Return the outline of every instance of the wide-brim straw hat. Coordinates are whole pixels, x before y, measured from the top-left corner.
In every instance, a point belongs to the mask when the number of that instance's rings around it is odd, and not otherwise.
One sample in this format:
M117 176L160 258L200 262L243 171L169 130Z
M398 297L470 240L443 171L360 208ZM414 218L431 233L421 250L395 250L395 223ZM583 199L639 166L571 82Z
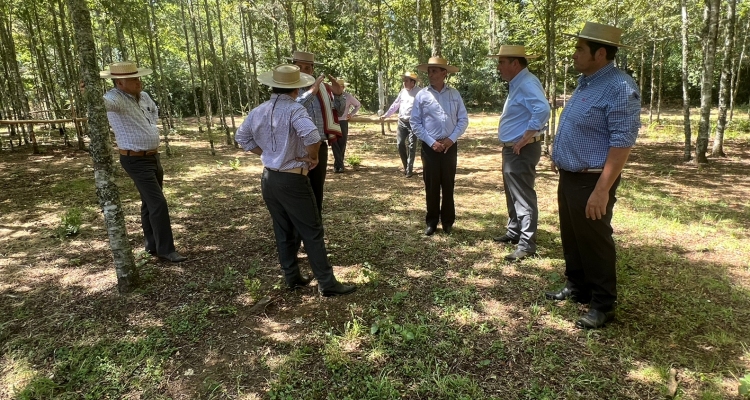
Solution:
M497 54L486 56L489 58L512 57L524 58L528 60L538 58L538 55L530 55L526 54L525 46L513 45L501 45L499 50Z
M420 81L419 76L414 72L409 71L405 72L400 76L414 80L418 82Z
M444 69L449 73L454 73L460 71L460 68L452 65L449 65L447 60L441 57L430 57L427 63L423 64L417 65L416 69L423 72L427 72L429 67L436 67Z
M337 78L337 82L340 86L345 87L346 87L350 86L350 83L346 82L344 78Z
M315 61L315 55L312 53L300 51L294 51L292 57L285 57L293 63L299 61L309 63L316 65L323 65L323 64Z
M563 33L564 35L587 40L602 44L632 49L635 47L625 45L620 42L623 30L613 26L591 22L586 22L583 29L577 34Z
M299 66L288 64L282 64L275 67L270 71L263 72L256 78L259 82L270 87L292 89L310 86L315 82L315 78L308 74L300 72Z
M100 78L107 79L122 79L138 77L149 75L153 72L152 69L146 68L138 68L134 62L128 61L121 62L117 62L110 65L108 70L100 71Z

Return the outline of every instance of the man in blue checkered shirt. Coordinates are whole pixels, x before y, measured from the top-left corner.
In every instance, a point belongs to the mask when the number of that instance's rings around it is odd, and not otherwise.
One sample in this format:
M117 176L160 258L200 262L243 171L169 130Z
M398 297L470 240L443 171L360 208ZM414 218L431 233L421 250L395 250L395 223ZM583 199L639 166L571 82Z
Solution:
M610 26L587 22L580 34L571 36L578 38L573 56L575 69L581 73L577 87L562 113L553 148L552 160L560 175L558 190L560 229L566 268L567 285L559 291L544 294L549 300L572 300L589 304L589 311L576 322L577 328L598 329L614 318L617 297L616 284L616 253L611 222L621 172L635 143L640 124L640 96L637 85L630 76L616 68L613 61L619 47L626 47L619 42L623 30Z

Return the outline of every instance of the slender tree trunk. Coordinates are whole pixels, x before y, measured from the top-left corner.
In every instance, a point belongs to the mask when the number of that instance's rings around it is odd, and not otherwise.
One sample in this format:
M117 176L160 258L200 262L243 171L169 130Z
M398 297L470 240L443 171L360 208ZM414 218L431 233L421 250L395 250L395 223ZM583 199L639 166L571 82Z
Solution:
M731 95L730 100L729 121L732 121L733 117L734 103L739 85L743 62L745 55L747 40L750 35L750 17L748 17L746 26L744 31L743 38L743 42L740 53L739 57L736 61L736 68L734 68L735 73L733 74Z
M88 124L88 132L91 139L90 151L94 168L94 175L97 194L103 214L113 256L118 283L119 293L128 293L138 285L138 275L131 247L127 235L123 212L112 168L112 150L109 137L109 129L103 102L93 32L88 7L85 0L67 0L76 36L83 80L86 86L85 102L87 106Z
M227 102L227 106L232 126L231 133L233 135L236 130L236 125L234 117L232 102L231 82L230 82L227 70L227 61L225 49L226 45L223 32L222 15L219 0L216 0L217 16L220 38L220 43L222 58L222 64L221 69L224 82L226 86ZM233 137L229 139L228 145L234 145L235 149L239 147ZM230 133L226 132L229 138Z
M641 47L640 56L641 54L640 61L639 83L639 92L643 95L644 88L645 62L645 50Z
M715 65L716 47L720 9L719 11L720 0L706 0L704 11L704 19L705 23L703 33L703 62L701 86L701 104L699 130L696 146L696 160L700 165L708 162L706 155L710 132L710 115L712 103L713 74Z
M282 59L280 46L279 29L279 23L277 18L273 18L273 25L274 41L276 57L276 63L280 63Z
M287 25L288 31L289 36L291 44L291 52L297 51L296 30L294 15L291 0L285 0L281 1L281 5L285 13L285 17Z
M421 14L421 6L422 0L416 0L416 17L417 35L417 39L418 61L421 62L426 61L424 57L425 53L424 46L423 32L423 28Z
M657 64L656 53L657 46L656 42L656 38L654 38L652 49L651 67L650 76L650 90L649 113L649 125L653 124L653 115L655 99L656 89L655 81ZM656 36L655 32L653 36Z
M83 123L75 120L83 108L83 100L78 87L79 76L77 63L73 61L71 40L63 0L58 0L57 4L59 12L59 23L62 42L61 55L63 56L65 71L65 82L70 94L72 116L74 119L74 125L76 129L76 134L78 150L86 150L84 138L84 132Z
M690 161L692 157L691 138L692 134L691 130L690 111L689 82L688 55L689 57L689 40L688 31L689 23L687 5L687 0L681 0L682 26L681 25L682 39L681 51L682 53L682 80L683 102L683 118L685 143L683 157L683 161Z
M718 156L725 157L723 146L724 134L727 122L727 111L729 104L731 69L731 60L733 59L735 34L736 12L736 0L728 0L727 11L727 23L725 27L725 32L724 55L720 80L718 119L712 152L712 156Z
M211 102L204 72L202 57L202 49L200 37L197 26L200 22L199 18L196 17L193 7L193 2L191 1L188 8L196 49L196 60L198 71L198 77L201 83L201 90L204 103L205 113L205 121L210 147L210 152L212 156L215 155L214 141L212 127L212 113Z
M147 12L150 14L150 21L148 33L148 47L151 60L151 64L154 70L154 78L159 100L159 116L162 122L165 147L167 156L171 156L171 149L168 136L170 128L168 123L167 116L169 114L168 101L165 101L167 96L162 79L163 75L160 66L160 62L159 49L155 49L158 39L158 33L154 9L154 0L149 0Z
M212 73L219 111L223 132L224 130L227 145L232 145L232 140L226 122L226 116L224 106L224 99L220 79L220 70L222 67L219 63L214 44L213 33L211 25L210 12L208 4L208 0L204 0L204 9L206 16L206 25L207 40L209 47L211 59Z
M430 0L431 9L432 27L432 56L442 56L442 12L440 0Z
M203 128L200 122L200 113L198 97L196 89L195 79L193 69L193 64L190 47L190 42L187 25L185 17L185 1L189 0L180 0L182 25L185 41L186 51L186 55L188 63L190 77L191 89L190 91L193 98L195 117L198 118L199 132L203 132Z
M657 118L657 123L661 124L660 113L661 115L662 93L663 86L662 84L663 80L664 58L664 41L661 41L659 48L659 61L658 65L659 71L657 87L657 113L656 120Z

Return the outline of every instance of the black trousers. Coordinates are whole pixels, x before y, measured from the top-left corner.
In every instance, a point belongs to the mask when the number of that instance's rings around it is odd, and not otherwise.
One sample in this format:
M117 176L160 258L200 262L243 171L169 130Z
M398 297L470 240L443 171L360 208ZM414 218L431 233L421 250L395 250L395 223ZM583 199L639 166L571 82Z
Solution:
M614 308L617 299L616 280L616 252L611 224L613 208L616 201L615 193L621 178L617 178L609 192L609 199L606 209L606 214L599 220L588 219L585 215L586 204L601 174L593 173L575 173L561 170L558 188L558 200L561 236L566 267L567 287L580 292L583 299L591 296L590 307L605 312Z
M339 124L341 129L342 135L338 140L331 145L331 147L334 157L334 169L344 169L345 154L348 137L348 120L339 120Z
M328 154L328 145L326 141L322 141L320 146L318 155L319 163L314 169L309 171L308 177L316 202L318 211L322 216L323 194L327 170Z
M320 289L328 289L336 284L332 267L328 259L324 241L324 232L322 221L308 177L304 175L272 171L264 169L261 182L262 195L273 221L273 227L275 235L279 260L287 284L293 282L300 274L297 254L300 247L300 238L304 244L313 273L318 282Z
M159 255L167 255L175 251L173 236L167 202L162 191L164 171L160 162L160 156L157 154L152 156L130 156L120 155L120 162L123 168L133 181L141 196L141 222L145 240L145 250L154 251Z
M413 172L413 166L415 158L417 144L419 140L413 132L409 121L399 120L397 131L397 145L399 156L400 156L405 173Z
M454 187L457 162L457 143L453 144L447 153L436 152L423 141L421 155L423 166L423 177L425 186L427 211L425 219L426 225L436 228L439 221L444 228L452 227L455 221ZM442 193L442 205L441 202L441 191Z

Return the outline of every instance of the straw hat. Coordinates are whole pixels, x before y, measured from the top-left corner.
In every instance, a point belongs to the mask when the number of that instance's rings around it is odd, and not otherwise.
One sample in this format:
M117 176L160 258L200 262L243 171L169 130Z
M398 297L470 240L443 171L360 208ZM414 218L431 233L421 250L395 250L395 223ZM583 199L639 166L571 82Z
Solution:
M349 87L347 86L351 85L342 78L337 78L337 82L340 86L345 87Z
M501 45L497 55L492 55L486 56L489 58L512 57L517 57L524 58L528 60L538 58L538 55L527 55L526 53L525 46L511 45Z
M295 61L299 61L309 63L316 65L321 65L323 64L315 61L315 56L313 53L298 51L294 51L292 57L286 57L290 62L294 63Z
M292 89L310 86L314 83L315 78L310 75L300 72L300 68L298 66L289 64L282 64L275 67L271 70L260 74L257 78L258 81L263 84L271 87Z
M420 81L419 77L416 73L409 71L405 72L400 76L405 77L414 80L418 82Z
M108 70L100 71L100 78L107 79L124 79L145 76L150 74L154 71L148 68L138 68L134 62L128 61L124 61L122 62L117 62L110 65Z
M460 71L460 68L455 66L449 65L447 60L438 56L430 57L430 58L426 64L421 64L416 67L419 71L427 72L429 67L436 67L444 69L449 73L454 73Z
M575 34L563 33L565 35L617 47L621 47L633 49L633 47L622 44L620 41L622 34L622 29L607 25L591 22L586 22L583 29L581 30L579 34Z

